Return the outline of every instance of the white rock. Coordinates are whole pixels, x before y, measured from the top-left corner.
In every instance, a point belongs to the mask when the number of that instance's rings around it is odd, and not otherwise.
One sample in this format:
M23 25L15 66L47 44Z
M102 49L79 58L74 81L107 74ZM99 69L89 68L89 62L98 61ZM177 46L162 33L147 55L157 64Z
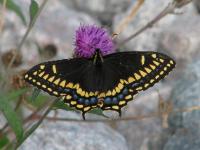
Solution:
M163 34L167 36L167 33L172 33L179 34L181 30L180 38L181 36L182 38L177 44L181 45L183 42L185 46L186 45L188 41L187 42L188 39L185 39L185 35L187 37L191 35L188 31L188 28L194 32L198 31L198 25L196 25L193 29L194 19L197 24L197 14L192 4L190 4L176 11L179 12L183 12L183 14L181 15L174 15L172 14L167 16L163 18L152 27L148 29L126 44L125 47L127 49L123 49L123 51L127 50L134 51L132 50L147 51L151 50L155 51L158 50L161 42L159 41L165 40L170 38L165 37L164 39ZM155 4L154 0L147 0L149 1L145 1L145 2L139 10L135 18L130 23L122 33L118 35L117 41L122 41L137 31L144 26L150 21L156 17L170 2L170 1L163 0L157 1ZM118 26L120 21L129 14L132 8L132 5L125 14L119 14L115 16L113 23L113 28L115 31ZM176 48L178 48L172 43L176 43L172 40L172 38L169 39L171 40L167 43L168 47L173 46ZM193 38L188 40L192 41L191 45L192 44L196 44L196 40L198 40L199 39L192 35L191 38ZM187 21L189 19L192 21ZM194 16L194 18L192 17L190 16ZM187 33L187 35L184 34ZM178 29L177 31L175 30Z
M27 139L19 149L20 150L28 150L26 149L33 150L37 149L46 150L81 150L103 150L107 149L112 150L128 150L125 139L118 133L105 124L99 123L92 123L64 122L60 122L44 121L40 127ZM73 118L80 118L76 115L68 112L61 112L60 116L64 116L65 115L66 117L70 116Z
M199 37L200 31L200 22L199 24L200 17L195 10L194 5L190 4L183 10L183 14L181 15L176 16L176 19L173 23L163 30L160 36L158 44L159 48L160 51L164 51L172 55L176 60L181 62L183 60L187 63L191 60L197 56L199 49L200 41Z
M163 126L161 117L157 116L155 117L151 117L139 120L135 120L126 122L120 122L116 124L116 129L126 138L128 145L129 149L133 150L137 150L139 149L144 150L146 149L148 140L151 140L152 136L157 135L162 131ZM165 102L169 97L172 89L171 85L159 84L153 88L141 93L131 102L130 101L128 105L123 111L122 117L139 116L151 116L151 114L158 112L159 100L159 93Z
M24 61L29 64L37 63L39 60L38 52L36 44L37 42L41 46L51 43L55 44L58 49L58 57L63 58L70 58L73 52L74 45L75 30L82 24L99 24L98 21L91 17L87 14L82 12L78 12L65 6L59 1L49 0L40 15L34 27L30 33L22 49L22 52L24 57ZM4 52L11 48L16 48L25 33L27 27L24 26L19 18L12 12L8 11L5 16L6 20L5 23L5 27L1 35L1 39L0 43L1 47L1 51ZM21 0L22 5L20 5L27 19L28 17L28 8L31 1Z
M128 8L128 7L132 2L129 0L94 0L83 0L85 1L79 0L73 0L73 4L75 10L76 9L79 11L83 11L91 15L92 16L97 17L101 21L106 23L108 25L110 21L112 24L112 17L117 13L122 12ZM66 5L70 5L66 0L62 0Z
M147 0L149 1L145 1L141 8L139 10L135 18L130 23L122 33L118 35L118 41L121 41L134 33L139 29L145 25L154 18L168 5L169 1L164 0L160 0L155 2L154 0ZM129 50L133 51L134 50L144 51L155 50L157 49L157 45L158 35L164 27L168 26L174 19L174 16L167 16L166 18L162 19L159 23L155 25L151 28L147 30L125 45L126 49L123 49L123 51ZM115 31L118 26L120 21L128 15L132 9L133 6L130 6L129 10L125 13L124 14L118 13L120 14L116 15L113 21L113 30Z

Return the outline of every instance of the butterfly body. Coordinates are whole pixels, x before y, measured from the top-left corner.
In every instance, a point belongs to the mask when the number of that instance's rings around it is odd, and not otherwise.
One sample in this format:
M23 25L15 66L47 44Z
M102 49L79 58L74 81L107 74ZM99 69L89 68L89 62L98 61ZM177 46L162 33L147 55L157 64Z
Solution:
M96 49L94 55L88 58L83 57L53 61L42 63L35 66L25 74L25 80L31 84L43 90L51 95L62 98L69 105L83 112L83 118L85 118L85 113L95 108L100 108L103 110L112 110L117 111L121 116L121 108L131 101L138 92L146 89L152 86L166 76L175 66L174 60L163 54L156 52L121 52L104 55L102 55L100 49Z

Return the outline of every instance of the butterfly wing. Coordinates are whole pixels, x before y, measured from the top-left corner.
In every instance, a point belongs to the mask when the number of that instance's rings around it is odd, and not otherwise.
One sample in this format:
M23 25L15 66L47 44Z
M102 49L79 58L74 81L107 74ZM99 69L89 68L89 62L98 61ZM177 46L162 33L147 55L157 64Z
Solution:
M27 82L41 89L51 95L58 97L62 97L66 103L71 104L69 105L75 107L81 111L86 110L90 110L91 108L92 107L87 107L88 105L88 101L85 102L83 97L85 96L84 90L83 89L81 85L83 80L84 82L85 73L90 67L92 63L92 61L87 59L81 58L76 58L67 60L69 59L55 61L51 61L39 64L30 69L25 75L24 77ZM94 94L93 91L90 95L92 99L92 106L96 104L97 100L94 98ZM86 97L89 97L89 92L87 93ZM85 105L87 109L84 108Z
M113 110L117 111L121 114L121 108L126 105L128 101L132 100L134 95L140 91L145 90L153 85L165 77L175 66L175 61L169 57L163 54L155 52L119 52L121 53L116 53L109 55L104 58L105 65L107 68L107 70L112 70L113 74L111 75L110 80L112 80L112 90L106 92L104 102L102 109L107 110ZM106 81L109 82L109 80Z

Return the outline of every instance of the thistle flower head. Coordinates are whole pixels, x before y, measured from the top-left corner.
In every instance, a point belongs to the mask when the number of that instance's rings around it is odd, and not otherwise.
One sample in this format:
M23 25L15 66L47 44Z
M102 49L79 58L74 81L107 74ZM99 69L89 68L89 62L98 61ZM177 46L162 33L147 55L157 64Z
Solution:
M76 57L80 57L91 58L95 53L96 49L99 49L101 53L101 55L105 56L106 55L114 52L115 50L113 41L111 37L108 33L106 29L98 27L94 25L81 25L76 32L75 49L75 53Z

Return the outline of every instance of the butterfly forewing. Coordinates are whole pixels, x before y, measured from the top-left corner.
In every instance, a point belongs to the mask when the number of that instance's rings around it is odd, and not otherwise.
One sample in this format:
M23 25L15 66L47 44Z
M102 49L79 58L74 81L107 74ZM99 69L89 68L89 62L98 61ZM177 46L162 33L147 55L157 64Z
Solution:
M175 67L175 63L172 59L165 55L155 52L121 52L108 55L103 58L103 62L98 65L94 63L94 59L76 58L68 60L64 60L54 61L43 63L35 66L25 74L25 80L32 84L54 96L61 97L71 106L76 108L84 113L96 107L99 107L104 110L114 110L120 113L122 107L126 105L128 101L132 100L134 95L138 93L139 91L144 90L152 86L157 82L163 78Z

